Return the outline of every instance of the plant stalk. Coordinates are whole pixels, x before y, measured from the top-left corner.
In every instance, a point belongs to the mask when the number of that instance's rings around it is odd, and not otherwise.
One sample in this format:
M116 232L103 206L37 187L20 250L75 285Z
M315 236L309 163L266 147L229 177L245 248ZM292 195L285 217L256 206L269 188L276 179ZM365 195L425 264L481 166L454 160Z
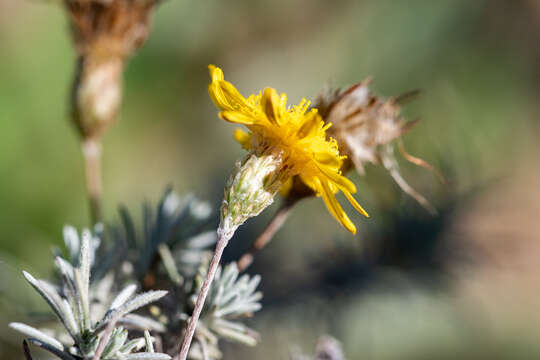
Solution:
M219 265L223 252L229 241L232 236L232 232L225 232L220 228L218 231L218 241L208 270L194 308L193 313L188 323L179 354L173 360L186 360L189 350L197 325L201 313L212 282Z
M84 161L87 192L89 200L91 226L102 222L103 218L102 209L102 199L101 164L101 150L99 140L92 138L83 141L82 146L82 152Z
M254 242L249 250L241 256L237 262L237 266L240 272L244 270L252 264L255 254L262 249L269 243L280 228L284 225L290 214L292 209L298 200L294 199L287 199L281 206L279 209L274 215L266 227Z
M100 360L103 352L104 351L106 346L109 342L110 338L118 320L118 316L116 316L111 319L104 332L99 342L96 350L93 357L92 356L92 360Z

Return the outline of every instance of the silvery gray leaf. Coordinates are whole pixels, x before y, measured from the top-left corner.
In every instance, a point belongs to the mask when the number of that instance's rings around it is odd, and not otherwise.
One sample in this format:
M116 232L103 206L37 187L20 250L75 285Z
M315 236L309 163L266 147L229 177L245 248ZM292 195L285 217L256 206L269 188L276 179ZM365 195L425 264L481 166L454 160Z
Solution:
M126 343L120 348L119 352L125 354L129 353L133 351L137 351L141 349L145 346L145 339L143 338L137 338L132 340L131 340Z
M76 320L71 306L66 299L62 299L62 303L61 305L64 316L64 324L71 337L75 339L80 335L81 331L79 325Z
M217 319L212 326L212 330L217 333L220 337L239 342L249 346L254 346L257 344L259 337L257 333L246 326L240 323L236 322L232 322L221 319Z
M23 274L26 279L46 301L64 325L68 328L66 318L68 317L65 313L62 304L62 299L54 286L50 284L45 281L36 279L30 274L23 270Z
M195 201L190 204L190 213L194 218L199 220L208 218L211 214L212 212L212 208L208 202L200 201Z
M55 348L61 351L65 350L63 344L58 341L52 337L35 328L22 323L13 322L9 324L11 328L20 332L29 337L34 338Z
M183 284L183 278L180 274L177 268L173 257L169 248L166 244L159 244L158 251L162 260L164 266L171 280L177 286Z
M118 323L126 326L133 329L143 330L147 329L151 331L155 331L161 333L166 331L166 327L161 323L148 317L143 316L135 314L127 314L120 319Z
M122 347L125 343L127 339L128 334L127 330L121 328L115 328L112 333L110 338L102 354L102 358L106 358L113 357Z
M165 296L169 292L165 291L151 291L138 295L120 307L111 311L109 311L103 320L99 325L99 329L104 328L108 322L114 318L119 319L123 316L137 309L155 301Z
M76 268L74 271L74 280L78 295L78 311L80 326L83 331L91 330L90 310L89 305L89 290L83 278L84 275L82 275L80 269Z
M162 353L158 353L140 352L142 353L128 354L124 356L123 357L124 360L167 360L171 359L171 356Z
M165 197L163 201L163 205L164 213L168 215L169 216L173 216L176 211L181 207L182 203L182 198L175 193L173 192L169 192Z
M111 304L108 310L112 310L117 308L121 306L136 292L137 286L138 285L133 284L129 284L131 285L126 286L116 297Z
M90 281L90 270L92 262L92 256L90 247L90 243L92 236L89 230L84 230L82 234L82 239L81 248L78 267L80 270L81 280L87 294L88 294L89 285Z
M74 270L72 264L65 260L61 257L56 255L55 260L55 264L57 268L60 272L62 274L68 279L73 279L73 272Z
M75 228L69 225L65 225L63 229L63 236L65 245L68 250L69 254L69 260L73 263L78 260L80 245L79 236Z
M185 241L184 246L187 248L192 248L197 249L206 248L211 246L216 243L217 239L217 233L212 230L197 235L190 238Z
M255 291L260 281L260 276L255 276L250 279L248 275L239 276L239 272L235 262L217 270L215 278L209 293L206 307L206 311L210 311L214 317L218 318L225 317L230 317L235 318L243 316L247 316L261 308L259 301L262 297L262 293Z
M215 242L215 234L201 238L198 243L194 238L193 244L188 245L189 239L201 232L203 226L207 225L210 214L208 204L200 201L192 195L179 196L173 192L172 188L168 187L155 208L148 203L143 203L143 214L142 218L143 228L139 235L134 225L132 217L125 208L120 208L120 214L124 231L113 231L113 235L117 243L127 243L131 250L129 253L138 255L130 258L130 262L135 265L135 274L140 281L147 273L150 266L159 253L170 277L178 284L180 279L190 278L195 275L199 264L207 255L207 248ZM175 260L176 270L165 251L158 246L163 244L167 245ZM178 254L177 249L187 250L191 248L194 252L186 259L183 254Z
M68 353L64 351L58 349L38 339L34 338L30 338L27 340L31 343L48 351L59 358L63 360L77 360L75 357Z
M144 332L145 344L146 348L146 352L153 353L154 353L154 349L152 339L148 330L145 330Z

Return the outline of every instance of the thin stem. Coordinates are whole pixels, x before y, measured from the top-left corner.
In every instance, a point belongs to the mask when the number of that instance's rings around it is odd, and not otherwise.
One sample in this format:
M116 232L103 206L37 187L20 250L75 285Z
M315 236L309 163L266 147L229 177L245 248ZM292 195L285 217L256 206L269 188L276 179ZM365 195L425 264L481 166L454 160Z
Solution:
M232 232L223 232L220 227L218 230L218 241L207 273L200 292L197 299L193 313L189 321L184 337L179 354L173 360L186 360L189 350L197 325L203 306L218 267L224 250L232 236Z
M239 271L243 271L252 264L255 254L269 243L277 232L284 224L288 218L294 206L299 199L292 199L290 200L286 200L274 215L266 227L254 242L251 248L244 254L241 257L237 262L237 264Z
M102 204L101 199L102 195L101 172L101 152L99 140L91 138L83 141L82 148L85 170L87 192L89 199L91 224L92 226L98 223L102 222Z
M111 319L104 332L99 342L96 350L93 357L92 356L92 360L100 360L102 354L105 349L105 348L109 341L116 324L118 320L118 316L116 316Z

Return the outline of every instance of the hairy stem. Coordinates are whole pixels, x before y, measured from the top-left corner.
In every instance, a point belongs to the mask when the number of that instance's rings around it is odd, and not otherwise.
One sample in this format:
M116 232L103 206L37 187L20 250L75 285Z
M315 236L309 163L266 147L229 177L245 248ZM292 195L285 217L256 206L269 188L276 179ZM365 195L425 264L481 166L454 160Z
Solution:
M288 218L292 209L298 200L296 199L292 199L290 200L286 200L274 215L267 226L254 242L251 248L244 254L240 258L237 262L237 264L239 271L243 271L252 264L255 254L269 243L277 232L284 224Z
M207 273L200 292L197 299L193 313L188 323L179 354L173 360L186 360L189 350L197 325L197 324L212 282L219 265L223 252L229 241L232 236L232 232L223 232L220 227L218 230L218 241Z
M90 217L92 226L98 223L102 222L102 203L101 199L102 195L101 172L101 151L99 141L95 139L88 139L83 141L82 148L85 169L86 185L90 208Z
M92 360L100 360L103 352L105 348L109 341L116 324L118 320L118 316L116 316L111 319L104 332L99 342L96 350L93 357L92 356Z

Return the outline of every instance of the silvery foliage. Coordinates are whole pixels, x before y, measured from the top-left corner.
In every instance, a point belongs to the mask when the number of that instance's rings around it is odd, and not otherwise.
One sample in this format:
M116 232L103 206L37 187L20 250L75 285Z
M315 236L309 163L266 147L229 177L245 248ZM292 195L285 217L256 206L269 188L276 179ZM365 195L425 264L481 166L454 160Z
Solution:
M47 332L16 323L11 326L29 336L31 342L52 352L62 359L90 359L108 323L116 316L117 325L101 359L166 359L169 355L153 353L147 337L128 340L127 330L152 331L162 340L164 349L173 353L177 348L178 336L190 315L204 278L216 239L216 231L205 231L211 220L211 206L191 195L180 196L167 189L154 210L147 202L143 206L142 228L136 227L133 218L125 208L120 208L121 226L108 227L108 246L100 242L104 228L98 225L92 233L84 231L81 239L75 229L66 225L64 229L64 241L68 252L64 257L57 248L54 252L61 285L56 286L25 274L30 283L39 291L52 307L68 333L53 337ZM259 301L263 295L256 291L261 276L240 276L236 264L229 264L218 271L210 290L189 356L190 359L218 359L222 357L218 344L219 338L254 346L258 340L258 334L237 320L248 317L261 308ZM155 284L170 290L170 294L151 309L158 320L130 312L161 297L164 292L150 292L132 298L138 287L145 286L144 279L149 273L158 278ZM113 290L120 285L123 289L117 293ZM91 278L81 276L91 271ZM147 352L132 353L143 349Z
M190 359L218 359L222 357L218 347L218 340L222 338L250 346L254 346L258 342L259 334L237 320L242 318L251 317L253 313L261 309L260 301L263 293L256 291L261 279L259 275L251 277L245 274L240 276L236 263L230 263L223 268L219 268L210 289L196 332L195 341L190 352ZM193 307L206 273L206 268L202 267L196 280L197 284L196 289L190 299ZM188 318L188 314L183 314L184 319Z
M49 331L37 329L21 323L11 323L10 327L28 336L31 343L40 347L65 360L92 359L107 327L112 323L112 332L100 358L104 360L123 359L144 359L153 360L170 359L168 355L154 352L149 334L145 331L145 338L128 339L128 329L116 324L128 319L132 312L165 296L167 291L152 291L135 295L136 286L129 285L119 292L103 312L100 305L95 306L91 295L94 289L90 287L91 270L96 258L96 251L99 246L99 238L94 236L87 230L83 231L81 239L73 228L68 227L64 228L64 238L68 253L67 260L57 255L54 263L61 276L60 284L56 285L35 278L27 272L23 272L26 279L50 306L67 332L67 336L61 334L56 337L49 335ZM137 352L144 348L146 352ZM97 315L100 320L94 320ZM150 323L154 320L148 319Z
M164 270L159 284L169 283L174 290L171 295L176 299L174 305L160 307L161 319L167 328L166 333L177 334L189 317L207 269L212 253L211 248L217 240L215 230L204 231L211 218L211 206L190 195L182 197L167 189L154 211L148 203L143 206L143 223L142 234L138 233L132 217L124 207L120 210L123 226L122 231L116 229L114 234L118 242L124 242L131 251L130 257L135 268L135 277L141 281L155 263L156 257ZM254 346L258 339L258 334L240 322L234 320L250 316L262 307L259 302L263 294L255 291L260 281L259 275L251 278L247 275L239 277L239 272L235 264L231 264L219 270L213 283L197 328L196 336L189 355L189 359L218 359L222 357L217 343L220 338ZM175 335L169 336L163 337L166 343L168 337L176 338Z
M206 202L199 200L194 195L179 196L169 188L165 192L154 211L149 203L143 204L143 227L141 233L138 233L131 215L124 207L120 208L120 214L122 222L122 229L114 228L113 235L117 243L126 243L128 257L134 267L136 277L140 279L147 274L154 263L157 255L170 280L177 285L185 284L187 278L195 276L201 261L210 257L212 253L210 248L217 240L215 231L204 231L205 227L209 224L212 213L211 206Z

